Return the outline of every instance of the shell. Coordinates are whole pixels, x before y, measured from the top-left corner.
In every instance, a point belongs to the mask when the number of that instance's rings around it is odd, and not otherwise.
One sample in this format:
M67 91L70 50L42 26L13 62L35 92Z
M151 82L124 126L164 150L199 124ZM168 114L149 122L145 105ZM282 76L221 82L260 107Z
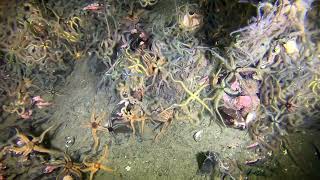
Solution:
M195 14L190 14L189 12L185 14L184 14L180 21L180 24L183 29L187 30L191 30L191 31L196 29L200 27L202 25L203 21L203 16L199 14L193 13Z
M250 111L246 117L246 121L245 119L246 123L247 124L248 124L256 120L257 115L255 111L252 111L251 113Z
M194 133L193 137L196 142L202 141L201 140L203 132L203 130L200 130L198 131L195 133Z
M63 177L63 180L73 180L73 177L69 175L67 175Z
M287 54L292 55L292 54L299 53L299 50L297 44L295 40L290 40L288 41L283 45Z
M72 146L75 142L75 137L71 136L67 136L66 138L65 136L65 147L68 148Z

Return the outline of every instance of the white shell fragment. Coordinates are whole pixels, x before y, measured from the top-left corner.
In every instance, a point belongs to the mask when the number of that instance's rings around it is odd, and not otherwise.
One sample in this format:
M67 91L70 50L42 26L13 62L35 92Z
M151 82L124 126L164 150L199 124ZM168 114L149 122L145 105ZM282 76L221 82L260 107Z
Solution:
M68 175L67 175L63 177L63 180L73 180L72 176Z
M246 117L246 121L245 119L246 124L248 124L254 121L255 121L256 117L256 113L254 110L253 112L249 112L247 116Z
M131 167L129 166L127 166L125 167L126 171L130 171L131 169Z
M75 142L75 137L71 136L67 136L66 138L65 136L65 147L68 148L72 146Z
M295 40L290 40L288 41L283 45L287 54L290 55L297 53L299 53L299 49L298 48Z
M199 28L201 25L202 27L203 21L203 16L199 14L195 13L194 14L190 14L188 11L187 13L182 16L184 17L181 17L180 24L180 25L183 29L192 31Z
M199 130L201 131L197 131L193 136L194 140L197 142L199 142L201 140L203 132L203 130Z

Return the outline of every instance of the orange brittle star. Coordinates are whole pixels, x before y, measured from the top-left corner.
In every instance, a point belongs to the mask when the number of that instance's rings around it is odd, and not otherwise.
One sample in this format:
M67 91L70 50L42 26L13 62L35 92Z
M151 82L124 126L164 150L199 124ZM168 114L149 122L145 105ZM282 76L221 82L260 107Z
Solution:
M101 125L101 121L105 118L106 114L105 112L100 116L96 116L95 108L94 108L90 118L90 123L83 124L82 127L91 128L92 134L94 141L94 145L93 149L96 150L97 150L99 143L99 138L97 134L97 131L101 131L108 132L108 129L104 127Z
M82 165L83 164L73 162L73 161L70 156L66 153L64 153L63 160L57 160L47 165L52 166L55 168L62 168L61 172L60 172L56 178L57 179L62 179L67 175L68 175L72 174L82 179L81 169Z
M56 154L59 152L55 152L57 151L47 149L39 145L43 140L45 135L53 126L51 126L42 133L39 137L35 137L31 135L31 141L27 135L20 133L18 129L16 129L17 135L16 135L22 142L23 146L19 147L6 147L5 146L4 151L8 150L13 152L17 154L22 154L22 155L24 158L24 160L27 160L29 154L33 152L34 151L44 153L52 154Z
M168 128L172 121L174 114L174 113L173 109L169 109L171 110L165 110L159 113L156 117L158 117L156 121L158 121L164 123L163 127L162 128L159 133L154 137L155 141L159 141L158 140L161 134L165 134L164 133Z
M134 109L130 111L126 111L122 114L125 119L130 122L130 125L133 131L133 138L136 132L135 125L134 127L134 122L141 122L141 135L143 135L144 131L145 121L148 119L142 111L135 109Z
M108 146L107 145L103 154L98 160L99 161L93 162L89 162L87 161L87 157L84 158L83 163L83 164L87 166L88 167L80 171L86 172L90 172L90 180L92 180L95 173L101 169L107 172L112 173L113 171L114 170L102 164L103 161L107 161L109 152L108 150Z

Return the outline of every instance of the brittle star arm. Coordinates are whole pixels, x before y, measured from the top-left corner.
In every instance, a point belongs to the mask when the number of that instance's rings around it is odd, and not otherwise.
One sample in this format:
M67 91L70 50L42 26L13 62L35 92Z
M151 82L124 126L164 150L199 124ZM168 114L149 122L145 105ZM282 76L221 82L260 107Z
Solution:
M218 107L219 109L219 103L222 98L224 94L224 90L223 89L219 89L218 91L213 97L209 98L205 98L204 101L208 101L209 99L209 101L213 100L214 102L214 108L216 113L219 117L220 120L225 127L226 127L225 122L224 124L224 119L223 119L221 114L220 113Z
M53 127L53 125L51 126L47 129L37 138L35 138L36 141L40 143L43 141L44 137L48 131L50 131ZM35 142L34 140L33 142Z
M175 80L172 76L172 75L173 74L169 73L171 79L175 82L180 84L187 93L189 96L185 102L177 106L181 107L184 106L185 106L193 100L196 100L197 101L206 109L212 114L214 113L212 111L205 102L199 98L199 95L202 90L209 85L207 84L203 85L194 93L191 92L182 81Z

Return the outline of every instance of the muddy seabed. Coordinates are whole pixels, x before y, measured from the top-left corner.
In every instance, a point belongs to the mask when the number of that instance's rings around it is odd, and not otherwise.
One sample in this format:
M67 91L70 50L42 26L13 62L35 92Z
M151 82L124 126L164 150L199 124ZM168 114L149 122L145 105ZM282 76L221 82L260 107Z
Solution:
M192 124L186 121L174 121L167 132L161 138L158 142L154 141L155 132L154 127L146 126L144 135L134 140L130 138L132 133L117 133L114 139L109 133L100 133L101 142L99 148L100 152L105 144L109 144L109 150L110 152L108 165L111 167L125 179L214 179L221 178L221 174L215 171L211 176L198 174L199 164L197 158L197 154L204 152L210 151L218 153L220 159L226 167L230 168L230 172L237 174L240 173L239 166L248 171L257 172L257 175L249 175L250 179L260 179L295 178L309 179L303 175L315 173L315 177L320 164L316 156L315 151L310 143L320 135L318 131L310 131L291 134L287 139L290 143L290 153L281 152L277 155L273 156L273 160L266 164L262 163L256 167L244 167L244 161L258 158L254 151L246 148L252 141L247 132L240 130L229 128L222 129L215 123L210 123L208 119L199 124ZM75 137L75 143L67 150L76 154L87 153L91 151L93 143L90 129L84 129L78 128L83 124L89 120L95 105L97 113L104 111L109 112L118 102L112 102L112 93L108 94L96 92L95 83L97 79L90 71L85 61L76 65L75 70L68 78L65 86L61 87L61 91L66 93L54 99L56 110L49 122L48 127L53 124L61 124L52 138L52 145L55 147L61 147L65 146L65 138L69 136ZM101 171L94 177L97 179L103 179L108 178L119 179L119 177ZM203 130L202 136L200 141L195 141L193 136L197 132ZM268 177L263 176L268 173Z
M186 121L174 121L167 131L158 142L154 141L155 132L153 127L146 126L143 137L137 137L136 140L130 139L131 133L117 133L115 139L108 133L100 133L101 140L100 147L100 151L103 147L103 144L111 142L109 162L110 166L123 175L124 179L202 179L200 175L196 175L199 168L196 155L201 152L211 151L219 153L222 159L228 159L230 160L248 157L252 157L252 153L247 152L246 147L250 140L249 135L244 131L227 128L222 129L215 123L209 124L209 120L205 120L200 124L191 124ZM112 98L112 94L96 93L95 77L91 74L85 61L76 65L75 70L67 79L66 86L62 87L60 91L67 94L57 97L55 101L56 110L48 125L57 124L61 124L56 133L52 138L52 145L58 147L65 146L65 137L71 136L75 137L75 143L69 148L69 152L76 151L81 154L92 150L93 140L90 129L78 128L83 124L89 121L92 111L95 105L97 112L111 112L113 107L119 102L109 102ZM203 131L201 139L198 143L194 140L193 135L200 130ZM101 176L96 176L97 179L111 176L101 172ZM93 102L96 96L96 103Z
M108 159L103 164L113 169L113 173L98 171L93 179L131 179L136 180L175 179L319 179L320 155L319 128L316 110L320 108L318 95L319 89L317 69L319 62L320 43L316 44L309 41L303 41L306 37L316 41L318 37L310 38L316 31L304 36L297 33L304 24L296 27L289 23L304 21L297 17L304 13L290 14L281 7L296 6L305 1L292 1L284 0L279 3L261 5L265 10L259 20L267 22L259 24L254 18L249 20L256 13L256 6L246 6L246 11L241 18L237 19L233 15L239 13L229 9L239 6L237 0L229 4L224 1L176 1L176 8L167 8L171 1L161 1L156 5L144 6L138 2L152 2L145 0L132 2L128 1L110 1L113 10L103 12L82 10L92 1L73 1L67 6L75 8L75 12L64 9L64 2L47 1L48 4L35 3L19 7L24 11L32 10L44 16L38 19L31 13L29 18L30 24L22 23L17 28L21 37L29 35L32 39L18 37L12 40L14 45L26 41L21 51L23 56L19 56L20 51L14 52L10 44L0 52L8 61L0 61L2 77L15 79L23 83L25 77L35 77L32 97L38 95L53 105L35 110L31 118L23 120L14 113L1 111L0 140L6 146L25 146L25 144L6 142L15 135L14 126L27 134L38 134L49 127L53 127L46 135L43 144L46 148L67 152L75 162L81 163L86 156L98 158L108 146ZM120 109L119 104L130 98L123 98L118 86L126 84L136 100L140 98L146 110L157 101L163 108L174 107L176 113L166 131L155 142L155 138L160 132L163 122L147 120L143 134L139 132L141 128L140 122L135 122L137 133L133 134L129 122L122 119L120 128L115 128L114 133L97 131L100 142L97 151L93 151L94 139L90 128L84 127L91 119L93 112L100 116L104 111L107 115L102 120L102 126L109 127L111 120ZM222 99L219 92L236 91L231 86L241 80L249 80L257 85L254 94L263 106L261 119L253 121L257 133L250 133L251 127L242 129L233 125L244 117L228 117L235 121L227 127L223 126L217 115L228 100ZM47 174L42 173L44 165L36 161L37 167L17 175L17 179L34 176L43 179L53 179L60 173L60 169ZM214 152L216 156L213 172L206 175L199 172L205 152ZM31 160L43 158L50 164L56 157L43 153L30 153L27 157ZM298 117L292 111L294 104L280 101L288 97L295 97L301 108L297 110ZM309 119L316 118L314 124L305 128L300 128L305 116ZM287 118L283 118L279 124L274 118L280 110ZM144 94L135 94L140 87L152 87ZM53 44L32 44L30 40L39 43L45 38ZM4 100L9 93L3 88L0 95ZM20 162L16 155L7 153L8 159L14 159ZM306 50L298 61L299 53L298 47ZM27 48L38 47L38 55ZM181 108L184 101L191 97L190 103ZM259 140L259 144L252 148L247 148ZM245 115L258 112L258 107ZM256 31L258 31L263 38L255 37ZM294 83L291 77L305 84ZM9 60L13 60L14 69L10 67ZM230 33L239 29L231 39ZM61 62L51 60L59 56ZM8 105L12 99L8 98L4 104ZM21 20L25 18L23 14L16 19ZM225 22L226 26L220 29L220 24ZM310 22L313 31L317 26ZM130 71L139 75L124 74ZM306 97L299 94L302 88ZM285 18L289 15L293 16L290 21ZM285 45L292 46L291 53ZM82 173L85 178L89 178L88 173ZM48 93L49 88L58 91ZM193 31L203 26L202 31ZM135 16L142 16L136 22ZM124 108L127 113L133 109ZM46 25L41 20L51 22ZM131 102L126 102L131 106L136 106ZM235 114L224 112L226 116ZM27 57L30 62L24 64ZM301 7L301 12L308 12ZM189 87L182 87L183 82ZM269 20L275 24L268 25ZM104 6L109 7L106 0ZM224 82L231 87L226 88ZM51 7L49 3L57 4ZM234 96L241 96L238 92ZM42 50L45 54L42 59Z

